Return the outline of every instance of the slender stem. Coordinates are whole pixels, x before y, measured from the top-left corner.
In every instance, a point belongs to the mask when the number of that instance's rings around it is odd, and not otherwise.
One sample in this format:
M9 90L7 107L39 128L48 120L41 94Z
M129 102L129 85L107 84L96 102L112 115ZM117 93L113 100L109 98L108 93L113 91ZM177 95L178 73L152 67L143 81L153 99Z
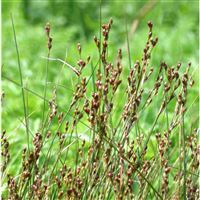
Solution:
M95 69L93 65L93 62L91 62L91 70L92 74L91 72L92 78L93 88L93 92L96 92L95 81L94 71Z
M188 199L187 198L186 193L186 180L187 164L186 151L185 142L185 138L184 123L184 111L182 114L181 132L181 133L183 141L183 174L184 172L183 180L184 178L183 183L183 188L184 200Z
M22 74L21 65L19 51L17 41L15 29L14 22L12 14L11 13L11 18L13 31L15 46L17 55L18 65L20 78L20 82L22 94L23 106L24 111L24 115L26 127L27 143L28 148L28 152L30 153L29 140L29 130L28 126L27 111L25 99L24 87Z
M102 20L102 1L100 0L99 5L99 23L100 21L99 26L99 38L100 42L99 51L99 74L101 71L101 34Z
M125 19L126 29L126 33L127 47L128 53L129 63L129 67L131 70L131 56L130 52L129 39L128 30L127 23L127 19Z
M45 100L46 98L47 88L48 74L49 63L49 59L48 60L47 58L46 66L45 79L44 94L44 98ZM44 99L43 105L43 109L42 120L42 132L43 132L45 125L45 121L44 117L45 113L45 109L46 103ZM48 58L49 58L50 54L50 50L48 50Z

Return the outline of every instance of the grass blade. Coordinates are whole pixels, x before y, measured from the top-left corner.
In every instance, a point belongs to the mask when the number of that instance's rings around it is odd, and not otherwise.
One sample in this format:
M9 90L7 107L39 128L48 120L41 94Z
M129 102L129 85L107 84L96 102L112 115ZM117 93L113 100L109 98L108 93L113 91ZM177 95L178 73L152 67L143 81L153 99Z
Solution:
M25 99L24 87L22 74L21 65L19 51L17 41L15 29L14 22L12 14L11 15L11 19L12 23L13 33L15 45L17 55L18 65L19 72L20 78L21 89L22 95L23 105L24 115L26 127L27 141L28 150L30 153L29 140L29 131L28 124L27 111Z

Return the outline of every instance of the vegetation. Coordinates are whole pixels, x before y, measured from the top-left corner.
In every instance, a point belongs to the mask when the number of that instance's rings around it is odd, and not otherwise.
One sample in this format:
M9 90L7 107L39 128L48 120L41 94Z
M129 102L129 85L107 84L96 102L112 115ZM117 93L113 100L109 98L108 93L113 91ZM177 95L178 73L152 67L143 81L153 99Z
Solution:
M199 199L199 191L198 184L199 176L198 109L197 105L198 97L198 74L198 46L197 42L198 32L195 26L198 20L196 7L198 3L193 1L190 5L186 2L170 4L162 13L158 13L167 3L144 2L140 3L107 3L103 1L102 4L93 3L90 8L86 7L87 3L68 2L64 3L44 3L50 10L44 15L36 15L26 10L34 9L34 3L30 4L27 0L20 3L11 4L3 2L3 8L14 5L23 6L23 13L15 19L12 14L3 24L3 57L2 74L3 82L2 104L3 108L2 117L1 151L2 157L1 163L2 193L2 199L183 199ZM61 28L56 31L56 19L46 24L45 28L41 31L41 21L48 19L54 6L63 9L63 13L55 12L55 17L63 16L63 24L57 24L57 28L66 25L69 29ZM79 8L81 12L88 10L89 16L99 18L99 22L92 27L86 13L81 20L81 27L64 20L69 19L76 21ZM139 9L129 27L130 12L123 13L121 9L130 7ZM64 14L64 7L71 8L78 5L71 17ZM161 26L167 15L169 21ZM8 12L4 11L3 18L8 17ZM185 24L183 13L187 14L185 18L189 22ZM66 36L68 39L66 54L65 47ZM45 38L47 43L47 51L45 52ZM107 8L113 12L106 14ZM114 19L107 19L110 14ZM124 19L117 20L117 15ZM95 34L93 41L91 32ZM21 25L17 20L22 20ZM8 40L12 37L15 41Z

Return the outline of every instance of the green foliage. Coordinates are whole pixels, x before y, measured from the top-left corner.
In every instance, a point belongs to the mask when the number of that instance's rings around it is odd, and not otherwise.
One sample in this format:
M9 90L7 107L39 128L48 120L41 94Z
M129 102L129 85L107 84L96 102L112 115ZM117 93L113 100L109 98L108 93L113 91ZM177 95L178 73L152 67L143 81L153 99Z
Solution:
M45 73L46 61L43 57L47 57L46 38L44 27L47 21L52 25L53 48L50 57L65 59L74 66L77 66L77 61L79 57L76 43L81 42L82 48L82 57L86 57L90 54L94 67L98 61L98 52L94 43L92 43L93 35L99 36L99 2L95 1L86 1L82 3L79 1L40 1L42 2L24 0L22 1L2 1L2 47L3 51L2 56L2 88L5 94L2 105L3 106L2 119L2 129L6 129L9 136L12 161L9 166L8 170L10 174L15 175L20 172L15 169L20 165L21 159L21 148L26 145L26 138L25 127L22 122L24 119L23 106L21 98L21 88L7 80L8 78L18 83L20 83L17 62L17 58L13 38L13 33L11 24L10 13L14 16L14 20L15 24L23 77L25 86L31 90L42 96L45 82ZM142 51L147 38L147 31L146 25L147 21L152 20L155 26L154 31L159 38L158 45L152 53L151 66L157 71L161 62L164 60L169 66L176 65L180 60L183 64L182 72L184 72L188 62L192 62L191 72L196 83L189 91L187 105L188 109L185 121L185 128L187 131L198 126L198 115L199 111L198 104L198 37L199 33L198 24L198 1L173 1L169 2L163 1L159 1L139 22L138 26L135 32L130 36L129 41L132 65L137 60L142 60ZM126 43L126 22L130 33L134 21L138 16L139 11L148 1L102 1L102 23L107 22L111 16L114 22L110 35L109 46L109 57L113 59L117 57L116 49L122 48L123 56L123 66L124 70L121 79L125 80L129 72L129 67L128 53ZM70 70L58 62L50 61L47 88L47 100L52 99L52 92L58 81L57 92L57 102L60 107L59 112L67 108L71 100L74 86L77 82L76 78ZM25 91L25 95L28 99L29 128L33 133L37 132L41 126L41 120L43 105L43 99ZM141 116L141 120L146 122L138 125L142 131L150 128L159 109L156 103L149 107L149 112ZM125 86L123 82L114 100L116 102L114 122L118 120L119 114L123 111ZM164 114L155 128L155 132L166 125L166 117ZM168 116L170 120L173 115L173 106L176 101L168 107ZM88 65L84 72L84 76L89 77L91 73L91 69ZM69 164L73 166L73 154L70 150L69 155ZM154 152L155 144L153 144L150 152L148 152L147 157L151 157ZM146 95L154 83L153 78L146 91ZM78 130L81 134L85 129L85 126L79 126ZM175 147L178 137L172 138L173 147ZM157 102L161 100L163 94L159 94ZM89 91L93 90L92 84L89 84ZM55 163L54 157L49 162ZM89 137L87 132L85 138ZM69 121L71 117L66 117Z

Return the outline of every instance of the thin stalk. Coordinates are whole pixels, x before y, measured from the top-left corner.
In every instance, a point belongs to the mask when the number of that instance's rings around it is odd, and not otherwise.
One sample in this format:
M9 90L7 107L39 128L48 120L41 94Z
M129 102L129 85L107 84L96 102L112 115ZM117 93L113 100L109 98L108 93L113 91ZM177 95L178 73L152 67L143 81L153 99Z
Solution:
M185 138L184 123L184 113L182 113L182 118L181 129L181 133L183 141L183 165L184 163L183 167L184 165L183 170L184 175L183 177L184 181L183 179L183 188L184 200L188 199L187 198L186 193L186 178L187 164L186 153Z
M127 23L127 19L125 19L126 33L127 47L128 53L129 63L129 67L131 70L131 57L130 50L129 41L128 30Z
M179 186L178 188L179 194L179 198L181 198L181 177L182 167L181 154L182 154L181 147L182 146L181 143L182 143L181 140L181 131L180 129L179 136L179 179L178 180L179 184L178 182Z
M44 94L44 96L43 96L45 100L46 98L47 88L48 74L49 62L50 52L50 48L48 51L48 55L47 56L48 58L46 62L46 66L45 79ZM45 113L45 109L46 103L44 99L43 106L42 119L42 133L43 133L45 125L45 121L44 117Z
M91 72L92 78L93 88L93 92L96 92L95 84L95 80L94 71L95 69L93 65L93 62L91 62Z
M28 149L28 153L30 153L29 140L29 131L28 124L27 115L27 111L25 99L24 87L22 74L21 65L19 51L17 41L15 29L14 24L13 17L11 13L11 18L13 31L15 46L17 55L18 65L20 77L20 82L22 89L21 88L22 95L23 105L24 115L26 127L27 143Z
M166 118L166 127L168 131L169 128L169 124L168 111L167 104L165 108ZM164 94L165 102L167 102L167 98L168 100L167 95L167 94L164 90ZM163 79L163 88L164 86L164 77ZM163 78L164 76L164 71L163 73Z
M100 42L99 51L99 73L101 73L101 35L102 21L102 1L100 0L99 3L99 38Z

